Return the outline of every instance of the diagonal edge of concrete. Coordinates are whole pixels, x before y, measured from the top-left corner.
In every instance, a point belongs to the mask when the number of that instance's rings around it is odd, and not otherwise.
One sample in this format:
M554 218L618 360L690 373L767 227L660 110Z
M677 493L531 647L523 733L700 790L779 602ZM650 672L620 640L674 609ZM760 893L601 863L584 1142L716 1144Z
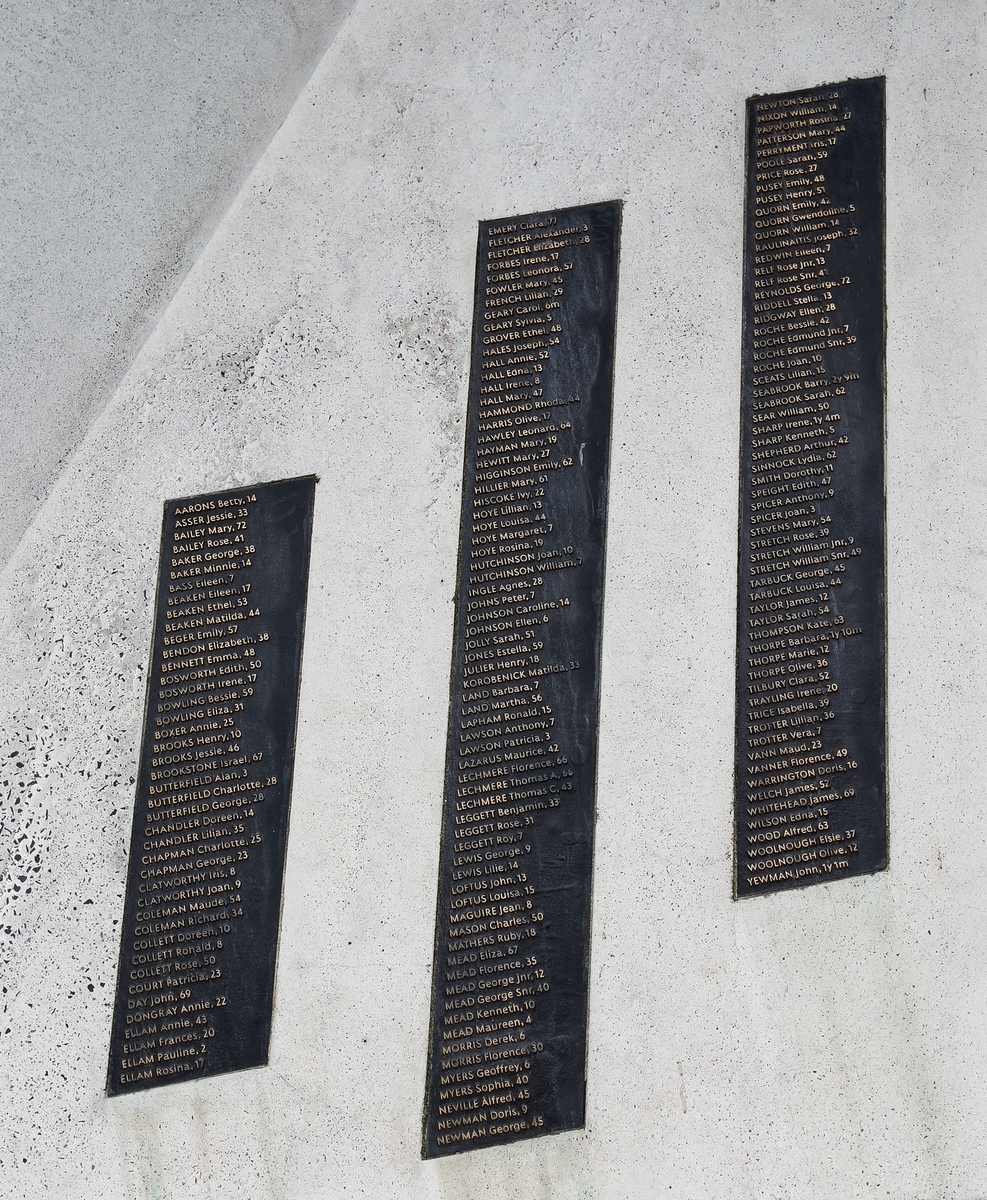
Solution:
M266 0L223 0L206 8L185 2L127 18L116 5L101 3L81 11L69 0L51 0L41 9L13 9L6 12L0 108L4 115L6 181L0 190L0 223L8 233L0 267L0 308L6 333L0 341L0 385L3 391L4 438L0 448L0 500L6 517L0 530L0 566L7 563L71 455L114 392L339 31L354 0L301 0L289 9Z

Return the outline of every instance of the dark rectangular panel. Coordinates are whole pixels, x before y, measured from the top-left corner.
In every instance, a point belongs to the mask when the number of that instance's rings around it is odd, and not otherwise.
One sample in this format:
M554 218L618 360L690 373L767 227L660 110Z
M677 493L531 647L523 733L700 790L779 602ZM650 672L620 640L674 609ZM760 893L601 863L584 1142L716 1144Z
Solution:
M170 501L165 504L155 623L124 913L107 1089L110 1095L266 1064L268 1056L314 498L314 476Z
M739 587L736 800L736 895L744 896L881 870L887 866L885 708L884 387L884 81L879 77L749 100L748 117Z
M484 223L480 226L434 968L430 1057L423 1154L434 1157L584 1125L590 895L596 764L600 640L620 204L611 202Z

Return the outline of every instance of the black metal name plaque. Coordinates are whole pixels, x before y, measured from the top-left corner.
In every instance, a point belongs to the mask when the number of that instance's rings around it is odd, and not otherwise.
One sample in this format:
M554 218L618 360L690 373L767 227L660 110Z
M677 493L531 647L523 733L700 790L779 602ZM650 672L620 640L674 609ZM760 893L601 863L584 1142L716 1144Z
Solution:
M578 1127L584 1123L589 934L601 624L620 203L608 203L481 223L479 241L434 969L430 1057L422 1156L429 1158Z
M314 499L314 476L171 501L165 504L155 625L126 893L107 1090L112 1095L265 1064L268 1056Z
M882 870L887 864L885 708L884 375L884 79L855 80L796 93L752 98L748 103L736 764L736 893L739 897Z

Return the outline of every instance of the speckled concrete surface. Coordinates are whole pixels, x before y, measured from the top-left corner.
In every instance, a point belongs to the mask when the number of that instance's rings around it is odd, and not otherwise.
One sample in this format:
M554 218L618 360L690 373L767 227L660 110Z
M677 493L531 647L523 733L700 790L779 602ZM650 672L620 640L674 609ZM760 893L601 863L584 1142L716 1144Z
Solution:
M692 5L382 0L358 5L105 411L92 426L0 578L3 846L11 858L4 884L2 1192L4 1196L168 1200L392 1198L396 1200L981 1200L987 1193L987 882L984 871L985 601L983 12L967 3L746 0ZM613 197L624 198L601 729L587 1129L425 1164L419 1155L475 231L477 219ZM887 873L734 904L729 896L744 97L750 94L883 73L888 76L888 485L892 867ZM320 473L272 1057L269 1068L109 1101L102 1095L162 498L309 472Z

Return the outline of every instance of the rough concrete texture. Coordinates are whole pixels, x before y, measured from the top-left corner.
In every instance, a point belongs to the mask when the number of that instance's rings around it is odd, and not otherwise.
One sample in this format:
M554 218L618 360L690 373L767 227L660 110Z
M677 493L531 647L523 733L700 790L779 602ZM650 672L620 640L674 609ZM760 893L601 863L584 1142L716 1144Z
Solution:
M121 385L68 464L0 581L5 854L2 1179L4 1196L166 1199L387 1197L396 1200L718 1200L976 1200L986 1195L987 1027L984 574L984 13L972 4L911 0L729 0L708 4L379 0L358 5ZM600 751L587 1129L425 1164L419 1153L476 220L611 197L625 199ZM883 73L888 76L888 483L892 865L887 873L736 903L729 899L744 97ZM102 1096L162 498L316 471L320 476L271 1067L109 1101Z
M0 499L5 517L0 533L0 564L5 563L66 459L109 397L298 95L350 6L350 0L212 0L208 5L186 0L122 5L114 0L46 0L41 4L5 4L0 12L0 125L4 162L0 201L3 253L0 257L0 384L6 419L0 450Z

